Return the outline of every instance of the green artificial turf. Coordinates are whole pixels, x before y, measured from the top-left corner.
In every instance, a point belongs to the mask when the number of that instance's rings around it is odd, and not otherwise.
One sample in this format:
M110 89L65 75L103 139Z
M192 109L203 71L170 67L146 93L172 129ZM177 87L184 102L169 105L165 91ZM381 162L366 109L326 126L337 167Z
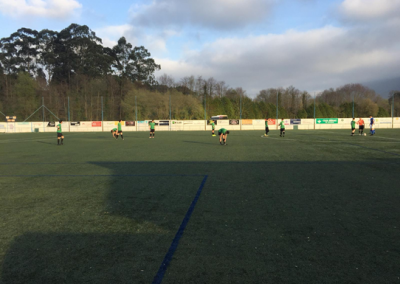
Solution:
M207 180L161 283L400 283L400 130L377 130L377 136L350 136L350 130L288 131L283 139L277 131L271 131L269 138L261 138L263 131L235 131L228 136L227 146L219 146L218 137L212 137L210 132L156 132L156 139L148 139L148 132L124 133L125 141L113 139L109 133L65 133L64 146L56 146L56 133L0 134L0 283L151 283L155 276L205 176Z

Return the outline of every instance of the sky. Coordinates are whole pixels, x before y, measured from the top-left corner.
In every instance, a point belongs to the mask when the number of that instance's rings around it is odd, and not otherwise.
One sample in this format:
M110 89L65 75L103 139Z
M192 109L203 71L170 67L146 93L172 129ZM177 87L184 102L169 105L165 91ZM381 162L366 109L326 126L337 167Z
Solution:
M72 23L89 26L103 41L103 45L113 47L122 35L135 46L143 46L149 50L156 63L161 65L161 71L156 72L156 77L166 74L178 81L185 76L201 76L206 79L212 77L219 81L223 81L232 88L241 87L253 98L262 89L293 86L311 93L352 83L376 82L400 77L400 0L194 0L129 0L116 1L94 0L0 0L0 37L6 37L22 27L38 30L47 29L59 31Z

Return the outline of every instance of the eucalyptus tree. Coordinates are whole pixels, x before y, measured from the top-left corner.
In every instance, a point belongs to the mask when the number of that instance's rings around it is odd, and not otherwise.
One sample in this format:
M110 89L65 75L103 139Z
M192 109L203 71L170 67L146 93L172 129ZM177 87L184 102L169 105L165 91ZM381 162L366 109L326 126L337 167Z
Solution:
M147 49L142 46L138 47L133 47L132 44L128 43L125 37L121 37L118 41L117 45L113 47L110 54L113 58L113 62L114 74L123 79L127 79L132 82L136 82L138 81L152 85L156 83L154 72L161 69L161 66L155 63L154 59L150 57L151 55Z
M21 28L14 33L9 36L0 40L1 59L0 57L2 67L5 73L10 74L16 74L20 72L26 72L34 76L36 73L38 55L37 46L37 31L25 28Z

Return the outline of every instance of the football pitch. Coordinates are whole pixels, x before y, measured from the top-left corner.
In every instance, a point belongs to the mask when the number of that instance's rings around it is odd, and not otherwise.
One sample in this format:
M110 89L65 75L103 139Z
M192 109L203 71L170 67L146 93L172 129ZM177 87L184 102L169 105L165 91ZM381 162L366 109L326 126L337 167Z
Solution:
M262 138L263 131L232 131L227 140L227 146L219 146L218 137L212 137L210 132L156 132L155 139L149 139L147 132L126 132L123 139L114 140L110 133L65 133L64 146L57 146L56 133L0 134L0 283L261 283L400 283L400 130L378 130L376 136L350 136L350 130L288 131L283 139L277 131L271 131L269 137Z

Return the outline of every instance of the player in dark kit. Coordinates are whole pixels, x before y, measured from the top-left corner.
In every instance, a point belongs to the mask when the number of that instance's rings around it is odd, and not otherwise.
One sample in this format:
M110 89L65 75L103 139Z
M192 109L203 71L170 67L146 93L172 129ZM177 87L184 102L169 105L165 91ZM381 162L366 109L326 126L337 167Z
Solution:
M227 136L229 133L229 131L224 128L220 128L222 129L219 129L218 133L219 137L219 141L221 145L227 145L226 142Z
M371 136L375 135L375 120L371 114L370 116L370 134Z
M155 132L155 123L153 119L149 124L150 132L150 137L148 138L154 138Z
M365 124L364 120L361 118L360 117L357 123L359 126L359 135L363 135L364 128Z
M57 137L58 145L60 145L60 139L61 141L61 145L63 145L63 141L64 137L62 133L62 127L61 125L63 121L61 120L59 120L59 124L57 126Z
M118 133L115 134L117 140L118 138L118 136L121 135L122 140L124 140L123 135L121 123L122 120L120 119L117 128L118 126Z
M265 132L265 137L267 137L269 132L269 127L268 122L269 118L268 117L265 121L265 130L266 134Z
M284 137L285 135L285 126L283 118L280 123L280 137Z
M215 130L215 121L211 120L211 123L210 123L212 127L212 136L216 136L214 132Z
M116 139L117 139L116 134L117 136L117 128L113 128L111 131L112 136Z
M356 123L355 120L355 118L353 118L352 122L351 120L351 125L352 131L351 136L354 136Z

